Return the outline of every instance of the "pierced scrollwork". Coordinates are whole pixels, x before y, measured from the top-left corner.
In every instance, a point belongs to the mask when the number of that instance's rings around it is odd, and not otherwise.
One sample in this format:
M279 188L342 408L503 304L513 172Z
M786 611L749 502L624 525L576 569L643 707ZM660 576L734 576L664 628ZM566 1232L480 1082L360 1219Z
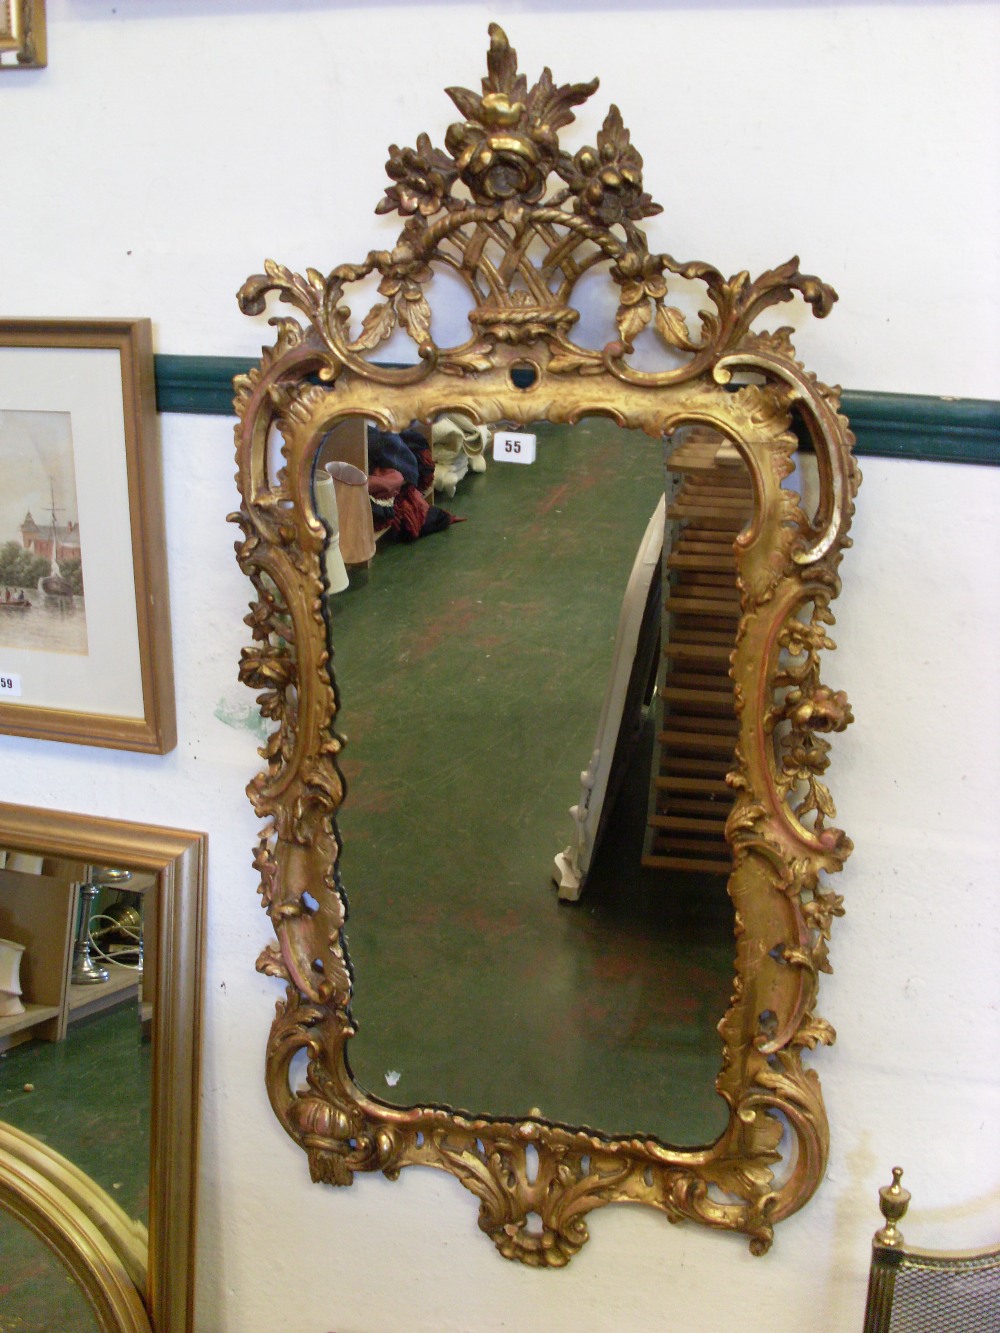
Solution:
M276 727L260 751L265 766L246 789L264 828L253 860L277 942L263 951L257 967L286 984L268 1044L267 1084L276 1115L306 1152L314 1179L347 1186L356 1173L422 1164L449 1171L480 1200L480 1225L504 1256L537 1266L561 1267L586 1243L588 1212L612 1202L643 1202L670 1217L746 1234L756 1254L769 1248L775 1223L806 1202L823 1175L829 1136L818 1079L801 1054L834 1041L833 1027L817 1014L818 976L829 969L830 926L844 904L823 882L851 852L825 781L831 737L853 720L846 696L821 682L821 656L835 646L827 633L859 478L838 396L797 362L788 329L759 333L750 326L765 310L798 295L824 318L837 295L791 260L754 278L651 252L639 223L660 211L644 188L643 162L616 107L610 109L595 144L569 153L559 136L598 83L557 85L547 69L530 89L503 31L493 25L482 92L448 90L463 119L449 127L441 150L423 133L412 148L390 148L387 190L376 211L404 218L397 244L354 263L298 275L270 260L238 293L243 311L259 315L272 292L305 319L275 318L276 339L255 369L236 380L239 562L255 588L240 674ZM312 505L310 478L319 441L345 415L369 415L393 429L451 408L487 422L511 418L569 422L596 411L658 439L688 424L712 428L738 450L753 483L754 515L734 543L741 618L731 661L738 736L729 783L733 800L727 824L737 944L732 1000L719 1025L723 1055L716 1087L731 1109L728 1127L716 1143L693 1151L669 1147L651 1137L611 1138L534 1119L518 1122L379 1103L354 1084L347 1061L352 977L343 936L345 905L338 881L337 811L344 797L336 722L339 700L329 661L320 564L325 531ZM615 323L601 349L574 343L574 288L585 273L602 264L618 298ZM472 297L469 339L455 348L437 345L429 290L441 264L461 274ZM820 498L811 515L786 485L802 438L815 454ZM414 344L413 365L388 367L372 358L397 328ZM658 371L631 361L639 337L657 339L671 363ZM706 298L696 329L679 305L678 282L701 284ZM356 318L347 302L352 286L377 275L379 299ZM779 1151L784 1126L797 1140L794 1163L782 1173ZM291 1062L302 1051L307 1061L306 1086L290 1086ZM531 387L515 387L511 372L526 360L536 371Z
M368 365L367 374L384 382L414 381L439 369L466 377L486 369L498 342L529 345L542 339L551 342L551 373L610 373L629 382L667 384L689 381L745 342L753 321L766 309L799 293L820 318L829 313L837 293L817 278L799 272L797 257L753 280L744 271L728 279L710 265L651 254L637 222L662 210L643 189L642 160L616 106L612 106L594 145L571 154L560 146L559 131L574 121L572 110L593 95L598 81L557 87L548 68L530 90L503 31L493 24L482 95L458 87L447 91L466 119L449 127L443 152L422 133L413 148L391 147L386 169L392 182L376 212L398 212L407 220L393 250L371 251L363 263L339 265L326 276L312 268L302 277L271 261L242 287L239 297L244 313L259 314L270 291L306 315L326 378L354 369L398 327L406 331L423 363L412 370L390 372ZM573 344L568 332L578 316L571 304L572 291L583 272L605 261L621 290L617 337L597 351ZM442 349L433 341L426 289L434 263L446 264L463 276L475 299L472 338L460 347ZM686 363L662 372L640 372L626 363L635 339L649 325L671 352L689 354ZM700 335L693 335L680 308L668 302L670 276L702 283L711 308L700 312ZM344 302L350 284L377 273L381 300L362 315L359 334L351 336L352 311ZM791 358L788 341L775 349ZM546 199L553 177L560 183Z

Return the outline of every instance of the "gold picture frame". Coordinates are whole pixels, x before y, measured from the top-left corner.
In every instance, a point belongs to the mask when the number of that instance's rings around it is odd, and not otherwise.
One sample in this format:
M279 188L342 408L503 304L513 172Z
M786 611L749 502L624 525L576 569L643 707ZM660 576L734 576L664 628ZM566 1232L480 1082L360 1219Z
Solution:
M843 900L824 883L851 853L822 776L828 764L828 735L853 720L846 696L821 682L820 654L834 646L827 633L859 478L838 396L798 362L787 329L757 333L751 325L766 308L799 295L822 318L837 294L791 260L753 279L650 252L639 221L660 210L643 189L642 160L614 106L592 147L564 151L557 135L598 83L556 86L548 69L530 89L503 31L493 24L482 93L448 89L463 118L448 129L443 152L422 134L413 148L390 148L389 185L378 212L399 211L405 224L393 249L371 251L363 261L299 275L270 260L239 292L242 311L260 315L271 292L303 318L274 317L277 337L257 368L236 379L239 563L255 587L240 675L277 727L261 751L266 765L246 790L265 828L255 854L262 900L277 935L256 966L286 985L268 1043L266 1083L276 1116L306 1153L313 1180L348 1186L356 1173L429 1165L454 1175L479 1201L479 1225L505 1257L535 1266L564 1266L587 1240L587 1212L612 1203L645 1203L670 1217L746 1235L755 1254L768 1250L776 1223L804 1205L823 1178L830 1136L818 1080L802 1053L834 1041L834 1029L816 1011L819 974L830 970L827 941ZM728 1126L713 1144L676 1148L643 1130L619 1137L532 1117L518 1120L430 1105L393 1106L356 1085L348 1058L354 978L347 954L337 815L345 794L336 721L340 698L331 667L322 560L328 533L311 495L317 451L336 423L360 415L393 432L452 410L486 424L504 421L574 423L588 413L697 451L705 435L749 473L753 514L732 544L739 622L730 660L736 722L725 836L731 851L736 954L731 1004L719 1023L722 1063L715 1087L728 1106ZM576 279L601 264L619 303L609 342L597 349L572 341ZM459 274L471 298L469 339L456 347L436 344L428 288L434 265ZM815 508L787 486L801 441L816 455L819 496ZM668 300L669 289L694 282L704 289L700 331ZM412 365L379 365L376 350L398 328L413 343ZM660 371L635 364L633 343L643 331L655 334L670 363ZM379 279L379 299L352 318L347 292L369 276ZM302 1054L308 1058L305 1086L289 1079ZM366 886L352 885L354 909Z
M41 68L47 64L47 50L45 0L0 0L0 70Z
M151 323L148 319L45 320L0 319L0 476L4 477L0 535L0 733L164 754L176 745L176 735L161 466L156 419Z
M40 1143L10 1126L0 1125L0 1206L22 1220L67 1264L105 1329L151 1328L154 1333L193 1333L201 1012L207 837L200 833L0 803L0 846L11 851L129 869L156 876L156 984L152 1037L153 1043L148 1247L141 1244L141 1227L126 1216L95 1182Z

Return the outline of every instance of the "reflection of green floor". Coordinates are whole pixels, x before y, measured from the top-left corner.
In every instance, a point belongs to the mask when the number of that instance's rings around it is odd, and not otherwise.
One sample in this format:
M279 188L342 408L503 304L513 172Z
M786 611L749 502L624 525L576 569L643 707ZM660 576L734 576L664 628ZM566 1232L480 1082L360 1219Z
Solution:
M98 1325L86 1299L60 1261L18 1221L0 1210L0 1333L96 1333Z
M709 1142L724 1126L723 1106L711 1087L721 1059L716 1026L729 998L733 953L731 916L718 884L700 890L638 869L645 795L643 780L630 851L609 847L601 877L577 905L560 904L550 880L553 856L570 841L568 809L579 797L579 773L590 757L627 573L662 487L662 455L656 443L593 420L574 430L543 428L534 466L491 464L486 475L469 477L448 507L470 520L412 546L379 549L367 586L333 599L332 632L343 705L339 728L350 737L344 764L350 791L342 815L342 876L351 905L347 945L358 977L353 1010L360 1031L349 1047L349 1060L361 1085L398 1103L438 1101L476 1112L520 1116L536 1106L549 1118L619 1133L652 1132L672 1142ZM386 1073L400 1073L391 1092Z
M134 1002L72 1026L65 1042L29 1042L0 1056L0 1118L36 1136L93 1177L129 1215L148 1221L150 1046L139 1039L139 1020ZM48 1259L48 1251L19 1225L0 1213L0 1333L75 1333L97 1327L87 1306L63 1274L62 1265Z

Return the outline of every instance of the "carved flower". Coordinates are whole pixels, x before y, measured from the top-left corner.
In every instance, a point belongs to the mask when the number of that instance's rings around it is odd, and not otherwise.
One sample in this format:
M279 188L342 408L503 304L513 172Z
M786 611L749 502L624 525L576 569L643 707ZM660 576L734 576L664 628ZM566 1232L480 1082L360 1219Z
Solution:
M444 206L458 173L452 160L444 153L433 147L427 133L418 136L416 149L391 146L389 150L390 156L386 166L387 175L398 184L386 188L385 197L376 207L376 213L383 214L397 209L401 215L419 214L425 217L432 216Z
M833 692L827 687L819 685L807 694L800 690L790 691L786 702L789 706L788 716L795 729L825 732L841 732L854 720L846 693L842 691Z
M391 252L379 252L374 255L376 268L382 275L378 290L389 301L374 306L364 321L362 336L357 345L363 347L373 346L390 333L396 318L421 348L430 344L431 311L423 292L422 284L430 280L433 271L418 251L404 233L404 237ZM415 224L411 221L406 227L412 228Z
M541 153L530 137L518 133L490 132L471 122L451 125L447 133L446 144L455 155L457 169L475 197L495 202L501 202L518 196L530 203L538 200L544 191L547 174L541 167ZM525 111L522 103L510 104L505 97L498 96L495 101L499 104L490 119L506 110L519 117Z
M663 274L664 261L662 257L651 255L645 250L627 250L609 272L621 288L620 302L616 316L618 327L623 344L630 349L638 334L649 324L654 306L650 302L661 302L667 291L667 284Z
M576 210L607 227L628 219L634 222L663 211L642 189L642 157L630 142L630 132L625 128L618 107L613 104L597 137L597 148L586 147L579 150L572 161L577 175L572 185L577 196Z
M446 90L465 120L448 128L445 145L455 158L457 170L476 199L496 204L519 196L527 203L536 202L544 192L547 177L558 161L558 129L574 120L571 108L582 103L595 90L597 83L556 86L548 68L529 91L525 77L517 71L517 57L502 29L494 23L489 30L491 40L482 95L458 87Z
M631 307L648 298L659 301L667 294L667 284L663 275L664 257L629 249L610 270L611 274L621 287L620 303Z
M810 737L803 742L791 743L782 761L783 770L789 775L798 778L804 778L824 772L829 767L830 761L828 752L829 746L824 742L814 742Z
M429 281L432 276L432 270L421 255L417 253L407 239L402 239L391 252L383 251L376 254L376 267L383 276L379 286L380 293L386 296L394 296L401 291L412 299L419 295L419 284Z
M841 917L845 915L844 901L843 896L830 892L816 895L817 896L802 905L802 912L808 926L818 931L823 938L829 939L833 916Z
M239 680L250 688L264 691L257 699L263 716L280 720L283 712L285 691L295 680L295 666L287 650L263 644L242 649L239 670Z

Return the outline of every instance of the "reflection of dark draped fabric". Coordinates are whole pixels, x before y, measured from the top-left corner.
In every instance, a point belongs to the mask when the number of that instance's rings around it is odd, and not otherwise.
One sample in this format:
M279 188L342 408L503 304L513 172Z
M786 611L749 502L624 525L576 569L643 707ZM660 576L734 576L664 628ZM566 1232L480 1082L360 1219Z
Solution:
M433 482L434 466L428 442L417 428L409 427L397 434L378 430L370 425L368 432L369 488L376 534L390 529L404 541L412 541L448 527L456 518L426 500L425 493Z

